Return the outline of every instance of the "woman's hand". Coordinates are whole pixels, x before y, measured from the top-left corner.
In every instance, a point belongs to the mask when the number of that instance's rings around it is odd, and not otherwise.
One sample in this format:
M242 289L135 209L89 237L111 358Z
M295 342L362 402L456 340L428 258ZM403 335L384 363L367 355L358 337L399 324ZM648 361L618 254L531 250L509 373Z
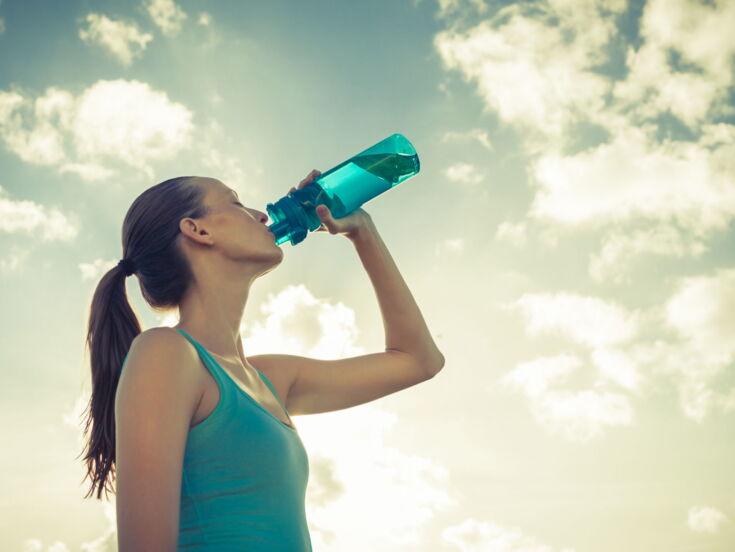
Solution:
M353 238L361 231L372 223L370 215L360 207L354 211L343 217L337 219L333 218L328 207L322 204L317 206L316 212L323 224L314 231L327 231L331 234L342 234L349 238ZM315 169L311 171L307 177L299 183L298 187L292 187L290 191L303 188L314 180L322 172Z

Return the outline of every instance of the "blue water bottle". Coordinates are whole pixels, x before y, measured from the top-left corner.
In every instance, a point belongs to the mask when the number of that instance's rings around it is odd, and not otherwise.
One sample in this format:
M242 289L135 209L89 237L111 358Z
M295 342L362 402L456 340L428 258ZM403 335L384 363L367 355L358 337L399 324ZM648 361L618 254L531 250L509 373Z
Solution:
M335 219L344 217L371 199L417 174L420 168L419 158L415 149L405 136L396 133L320 175L307 185L291 192L274 203L268 203L266 209L272 221L268 228L274 234L276 245L288 241L294 246L304 240L308 233L321 227L321 221L316 213L316 207L321 204L327 205Z

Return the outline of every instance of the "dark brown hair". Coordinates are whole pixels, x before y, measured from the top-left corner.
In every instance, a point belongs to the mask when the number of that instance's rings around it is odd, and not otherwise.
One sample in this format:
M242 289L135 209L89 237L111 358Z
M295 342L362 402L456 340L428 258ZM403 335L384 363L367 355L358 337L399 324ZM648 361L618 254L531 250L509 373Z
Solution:
M203 202L204 192L190 177L176 177L161 182L147 189L134 200L124 219L122 229L122 258L132 262L145 301L155 310L164 312L177 307L193 278L190 266L179 246L180 220L185 217L198 218L205 216L208 210ZM92 485L85 498L91 496L96 489L99 500L104 489L107 498L108 486L108 473L114 481L115 443L114 402L122 365L134 338L141 333L141 326L127 298L125 273L122 267L116 265L103 276L97 286L91 302L86 340L90 360L92 391L88 405L84 433L89 436L84 451L87 472L83 480L90 479Z

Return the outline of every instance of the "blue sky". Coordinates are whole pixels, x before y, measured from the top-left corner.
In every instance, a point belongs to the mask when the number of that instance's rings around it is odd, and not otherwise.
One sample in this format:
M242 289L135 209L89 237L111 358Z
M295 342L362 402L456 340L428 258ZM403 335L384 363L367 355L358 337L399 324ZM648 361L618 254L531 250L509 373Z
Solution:
M364 2L227 2L215 0L57 3L3 0L0 4L0 304L2 311L0 410L6 453L0 455L0 549L30 551L115 550L114 504L83 499L80 416L90 392L89 367L83 349L87 310L98 279L121 257L121 223L134 197L157 182L178 175L213 176L237 190L244 204L263 210L315 168L324 171L397 131L409 137L421 157L421 173L366 205L447 359L443 372L425 384L343 411L295 418L311 461L306 511L316 551L647 552L653 550L730 551L735 544L735 447L731 438L735 416L735 154L735 3L688 0L486 2L482 0L403 0ZM284 262L252 288L241 332L246 355L275 351L330 359L383 350L381 315L368 279L349 240L321 233L285 250ZM144 328L177 323L147 307L132 276L127 291Z

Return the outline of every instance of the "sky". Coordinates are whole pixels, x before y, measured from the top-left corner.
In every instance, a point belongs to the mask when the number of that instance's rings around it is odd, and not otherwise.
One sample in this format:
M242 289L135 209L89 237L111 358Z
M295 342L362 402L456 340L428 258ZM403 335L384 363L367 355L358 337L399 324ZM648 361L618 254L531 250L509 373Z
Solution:
M405 135L417 149L420 173L365 204L445 357L445 368L431 380L364 405L324 414L293 417L310 459L306 514L315 551L530 552L732 552L735 548L735 92L735 2L718 0L545 0L504 3L481 0L375 0L370 2L189 0L75 1L1 0L0 5L0 385L0 550L29 552L116 551L114 500L84 499L82 414L92 388L84 343L89 304L99 278L121 258L121 223L132 201L149 186L178 175L214 176L237 191L244 205L264 210L314 169L325 171L395 132ZM253 284L241 329L245 354L287 353L320 358L339 358L384 350L382 319L370 281L349 239L316 232L295 247L286 243L282 265ZM155 313L144 301L135 275L127 280L128 295L144 329L177 323L176 315Z

